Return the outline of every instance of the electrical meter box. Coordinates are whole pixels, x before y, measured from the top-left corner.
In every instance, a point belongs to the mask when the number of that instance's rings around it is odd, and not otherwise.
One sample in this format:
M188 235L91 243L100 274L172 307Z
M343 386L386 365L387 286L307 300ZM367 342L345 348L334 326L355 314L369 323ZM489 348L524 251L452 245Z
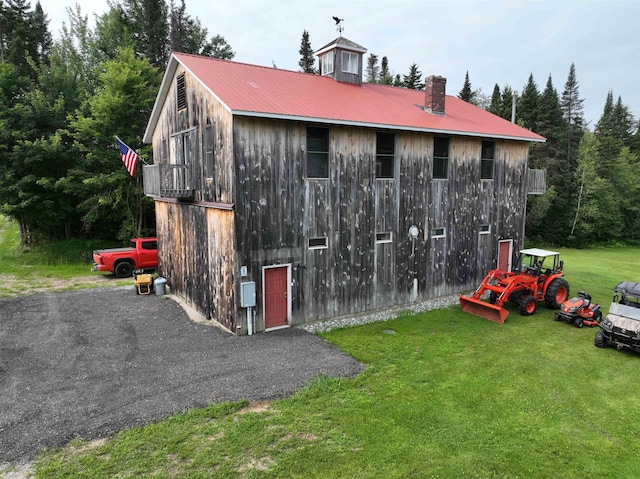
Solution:
M241 282L240 299L240 306L244 308L256 307L256 291L255 282Z

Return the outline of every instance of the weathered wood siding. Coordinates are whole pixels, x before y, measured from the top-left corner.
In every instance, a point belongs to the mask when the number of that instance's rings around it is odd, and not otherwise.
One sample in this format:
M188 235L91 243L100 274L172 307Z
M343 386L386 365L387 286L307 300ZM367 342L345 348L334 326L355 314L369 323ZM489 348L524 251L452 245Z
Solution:
M190 75L179 67L175 75L185 73L187 107L179 112L176 107L176 83L174 79L165 99L153 137L154 163L175 163L179 148L177 137L183 134L189 136L191 178L194 200L219 203L233 203L235 185L232 148L232 114ZM213 125L214 143L214 175L210 178L205 178L204 165L206 142L205 133L207 125Z
M180 152L179 135L188 135L191 187L194 193L192 201L172 201L161 199L156 200L156 222L159 245L159 273L166 278L172 291L205 316L213 319L235 332L236 291L235 256L235 242L232 205L235 185L232 149L232 117L229 111L186 72L185 76L187 107L179 112L176 107L176 85L174 81L166 97L153 138L154 163L177 163ZM205 178L206 125L213 125L214 164L213 175L209 178ZM184 73L179 66L177 75ZM223 204L221 209L216 203Z
M173 291L202 313L241 334L247 331L246 316L236 300L241 281L255 281L257 294L256 330L265 328L262 307L262 271L265 266L291 264L291 324L356 313L475 288L487 271L495 266L499 239L513 238L516 251L522 246L527 188L527 143L496 140L493 180L480 180L481 138L451 136L447 180L432 179L434 136L418 132L395 132L395 170L393 179L375 179L376 129L330 125L329 174L328 179L306 179L306 123L234 116L186 72L187 109L176 111L175 84L169 90L153 138L155 162L175 163L181 159L180 139L186 135L193 194L192 201L157 200L156 213L160 253L160 271ZM206 133L213 131L213 168L207 176L205 163L211 143ZM327 237L328 248L309 249L309 238ZM391 241L376 241L376 233L391 233ZM444 238L432 237L435 228L444 228ZM417 239L409 236L411 225L420 229ZM240 267L247 266L247 276L240 277ZM482 225L489 230L481 235Z
M376 129L331 125L329 172L328 179L306 179L306 124L292 121L276 121L241 117L234 120L234 148L236 160L236 219L237 267L248 266L248 280L255 281L258 297L262 294L262 267L276 264L292 264L292 323L349 314L475 288L487 271L495 266L499 238L514 238L515 249L522 246L526 192L525 174L528 144L496 140L494 180L480 180L481 138L451 137L448 180L432 180L433 136L425 133L395 132L395 179L375 179ZM327 236L327 249L308 249L308 239ZM376 242L376 233L392 232L392 242ZM433 228L445 228L444 238L432 238ZM261 330L262 310L258 299L256 328ZM417 239L410 238L409 229L414 224L421 231ZM487 234L480 234L481 224L490 226Z
M214 319L232 331L235 331L235 301L235 248L233 232L233 212L224 210L180 203L156 201L156 215L159 249L159 274L167 279L172 292L183 298L189 305L200 312L207 318Z

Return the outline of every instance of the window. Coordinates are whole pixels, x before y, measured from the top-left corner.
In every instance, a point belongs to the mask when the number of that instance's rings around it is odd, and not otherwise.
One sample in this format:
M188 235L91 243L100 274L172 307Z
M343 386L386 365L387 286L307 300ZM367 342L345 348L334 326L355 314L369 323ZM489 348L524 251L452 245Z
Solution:
M376 178L394 178L394 151L395 149L394 134L392 133L377 132L376 137Z
M205 126L204 135L204 170L205 178L213 178L214 174L215 162L215 152L214 148L215 140L215 132L214 125L210 124Z
M376 233L376 243L391 243L392 241L392 232L380 232Z
M484 224L479 226L479 233L482 234L490 234L491 229L489 224Z
M358 54L356 53L342 51L342 71L347 73L358 74Z
M141 248L145 250L157 250L157 241L148 241L146 242L142 242L141 244ZM134 248L135 246L135 242L133 242Z
M185 76L183 72L182 74L178 75L176 81L176 90L177 110L187 109L186 83Z
M309 238L308 243L309 250L310 249L326 249L328 246L328 241L327 237L315 237L313 238Z
M494 165L495 145L495 141L482 141L481 160L481 179L494 179Z
M445 228L435 228L431 230L431 236L433 239L438 238L444 238L445 236Z
M449 138L443 137L434 137L434 148L433 171L433 179L447 179L448 171L449 147Z
M321 57L321 75L327 75L333 73L334 69L333 61L333 57L334 53L331 51Z
M307 178L328 178L329 136L329 129L318 127L307 127Z

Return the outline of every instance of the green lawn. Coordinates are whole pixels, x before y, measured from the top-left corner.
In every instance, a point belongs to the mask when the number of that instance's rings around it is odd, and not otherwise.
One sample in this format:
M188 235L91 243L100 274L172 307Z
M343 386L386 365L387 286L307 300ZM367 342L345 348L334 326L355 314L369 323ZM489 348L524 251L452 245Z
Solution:
M113 242L98 241L71 240L54 242L29 248L20 247L19 226L13 221L0 214L0 275L9 275L23 279L35 276L44 277L69 278L89 274L92 262L92 253L94 249L103 248L114 245Z
M575 327L553 321L553 312L542 305L533 317L521 317L514 310L503 326L461 312L458 307L401 317L391 321L326 333L324 337L367 365L366 371L352 380L321 377L289 399L280 400L254 412L240 413L245 402L218 404L177 415L157 423L129 429L99 443L76 441L63 449L45 453L36 460L36 477L87 477L356 478L640 478L640 355L627 351L594 348L595 329ZM571 291L586 290L607 308L613 285L622 280L640 281L640 248L562 250Z

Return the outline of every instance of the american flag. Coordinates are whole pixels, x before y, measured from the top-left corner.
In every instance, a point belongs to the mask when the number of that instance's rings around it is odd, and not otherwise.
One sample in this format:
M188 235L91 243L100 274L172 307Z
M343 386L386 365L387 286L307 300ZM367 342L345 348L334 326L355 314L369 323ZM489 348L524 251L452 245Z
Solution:
M135 171L138 159L139 158L136 152L134 151L118 138L116 138L120 149L121 155L122 160L127 170L132 177L136 176L135 175Z

